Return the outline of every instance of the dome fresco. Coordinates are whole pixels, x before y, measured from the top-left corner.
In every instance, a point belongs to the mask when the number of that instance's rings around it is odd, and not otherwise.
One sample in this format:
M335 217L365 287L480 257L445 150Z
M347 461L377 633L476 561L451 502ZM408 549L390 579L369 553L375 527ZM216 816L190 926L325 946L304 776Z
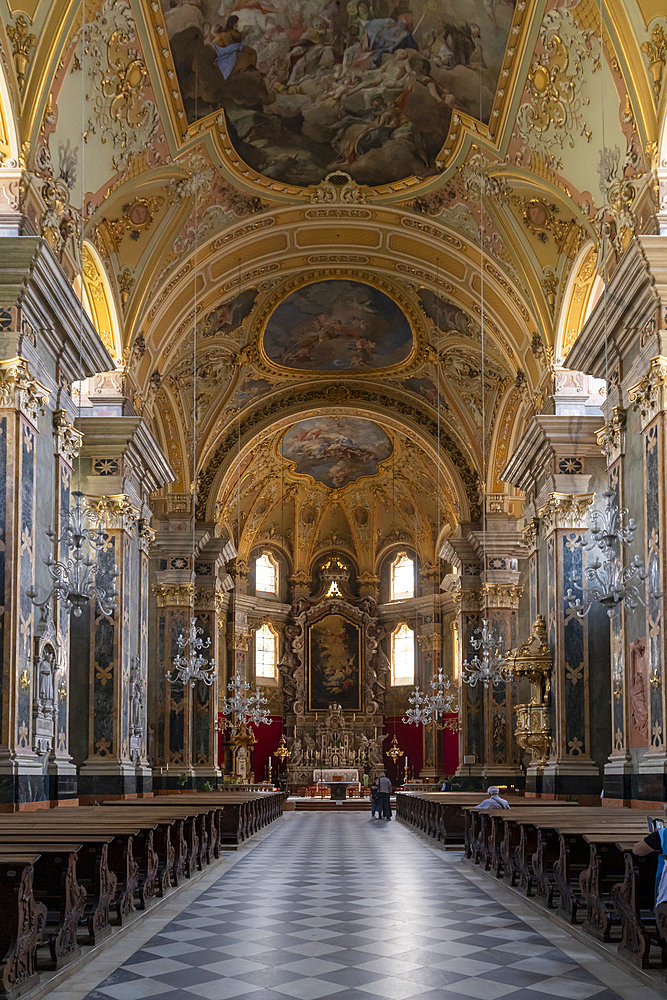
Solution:
M310 284L288 295L273 312L264 330L263 349L268 359L283 367L312 371L353 371L389 367L407 359L412 349L413 335L409 321L398 305L388 296L371 286L352 280L327 280Z
M377 475L379 462L390 457L393 450L392 442L384 430L372 421L355 417L339 417L319 416L298 422L284 436L280 444L280 454L289 461L295 463L295 472L307 475L330 488L340 488L363 477Z

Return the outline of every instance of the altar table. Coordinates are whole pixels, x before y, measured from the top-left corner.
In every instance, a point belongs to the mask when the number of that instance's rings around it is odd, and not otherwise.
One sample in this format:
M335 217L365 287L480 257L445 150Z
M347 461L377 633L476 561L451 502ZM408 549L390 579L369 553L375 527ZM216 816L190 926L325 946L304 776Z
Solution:
M326 769L316 768L313 773L313 783L359 783L359 774L357 769L347 768L334 768Z

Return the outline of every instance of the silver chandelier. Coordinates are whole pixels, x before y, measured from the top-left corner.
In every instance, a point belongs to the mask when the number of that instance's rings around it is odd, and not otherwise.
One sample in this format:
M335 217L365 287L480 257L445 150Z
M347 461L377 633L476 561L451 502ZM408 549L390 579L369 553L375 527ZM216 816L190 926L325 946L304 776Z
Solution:
M250 684L242 678L238 671L228 683L229 697L224 700L220 707L221 713L226 716L235 716L235 727L252 723L253 725L272 724L269 711L265 706L268 705L268 700L258 688L251 689Z
M41 601L37 600L38 595L34 587L26 593L35 606L43 606L56 596L60 597L63 606L76 617L80 617L84 606L91 600L96 600L105 615L113 611L117 594L114 581L119 575L115 567L111 575L111 587L99 585L97 578L97 561L94 554L103 548L107 540L106 533L100 522L96 527L89 526L90 514L82 505L86 495L80 491L73 491L74 506L61 510L62 525L60 538L54 529L49 528L46 533L51 542L52 552L44 562L53 581L47 596ZM56 559L56 551L60 557Z
M619 508L617 496L613 490L605 490L602 495L606 499L605 511L591 511L588 533L591 539L583 546L585 551L599 550L600 555L595 557L585 568L584 575L590 585L582 597L577 597L570 586L565 595L566 601L579 617L585 617L596 602L602 604L610 619L619 605L624 604L628 610L633 610L640 604L645 607L646 603L638 586L629 582L636 579L644 583L648 576L642 560L636 555L623 567L619 557L621 545L630 546L637 526L626 507ZM581 590L573 573L570 581Z
M202 638L204 630L196 624L196 619L193 615L190 619L190 625L186 633L181 633L177 639L177 644L183 651L173 658L173 670L166 672L167 679L172 683L181 682L184 686L189 683L193 688L197 682L201 681L209 687L215 679L215 666L201 654L200 650L209 648L211 641L210 637L205 640Z
M458 690L449 677L445 677L440 667L437 675L431 679L432 694L428 695L416 686L408 698L409 706L403 719L404 724L428 725L437 720L444 715L458 712Z
M509 673L505 659L501 640L494 628L490 626L488 618L482 618L482 627L474 630L470 643L475 650L481 650L481 656L477 652L470 662L466 659L462 664L462 678L463 682L474 688L480 681L486 688L489 684L498 685L509 679Z

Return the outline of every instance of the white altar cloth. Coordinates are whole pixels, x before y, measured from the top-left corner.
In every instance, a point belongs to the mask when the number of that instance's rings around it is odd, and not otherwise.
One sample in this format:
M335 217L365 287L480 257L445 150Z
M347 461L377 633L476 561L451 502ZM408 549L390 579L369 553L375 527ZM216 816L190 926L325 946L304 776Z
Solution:
M359 775L357 769L344 768L324 769L319 768L314 770L313 775L313 781L316 783L321 782L325 783L334 782L334 776L339 781L347 783L359 783Z

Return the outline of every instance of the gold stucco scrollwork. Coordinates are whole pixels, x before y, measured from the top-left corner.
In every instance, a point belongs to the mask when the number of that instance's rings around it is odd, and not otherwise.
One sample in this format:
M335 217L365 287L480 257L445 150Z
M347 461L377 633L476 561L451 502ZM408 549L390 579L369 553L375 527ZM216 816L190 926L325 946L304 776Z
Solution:
M94 119L88 121L91 132L99 129L102 142L110 141L118 151L113 157L114 169L125 169L135 154L143 152L159 127L159 115L154 103L145 97L144 88L148 81L148 71L138 49L132 47L136 37L134 20L128 0L104 0L101 10L93 23L88 26L86 50L90 65L89 75L95 92Z
M653 86L655 98L659 101L664 72L667 59L667 37L662 26L656 24L652 31L650 39L641 45L641 50L648 58L650 72L653 78Z
M531 100L520 107L517 122L520 134L531 150L553 160L552 147L556 145L563 148L566 139L572 148L575 143L574 135L578 134L590 141L592 134L583 117L583 108L590 102L581 93L584 82L596 68L592 58L590 40L593 32L580 30L570 10L555 8L546 15L540 29L540 37L544 51L532 65L528 73L527 86Z
M36 426L39 416L44 415L50 394L48 389L32 376L27 361L23 358L18 357L0 363L0 407L11 407L21 411Z
M19 88L22 92L25 84L25 72L30 56L30 49L36 46L36 36L29 32L29 24L23 16L18 16L15 25L7 25L7 35L12 44L14 59L15 63Z

